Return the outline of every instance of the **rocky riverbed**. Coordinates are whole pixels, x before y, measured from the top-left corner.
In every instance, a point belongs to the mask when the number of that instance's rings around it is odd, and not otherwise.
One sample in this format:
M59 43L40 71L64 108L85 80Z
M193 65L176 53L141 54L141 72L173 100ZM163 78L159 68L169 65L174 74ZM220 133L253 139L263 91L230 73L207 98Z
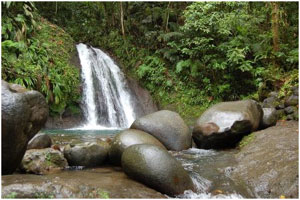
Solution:
M277 125L263 130L254 132L243 147L230 150L221 151L211 150L204 150L193 148L179 152L169 151L183 166L189 173L196 187L196 191L187 191L183 194L176 197L181 198L213 198L217 197L230 198L278 198L281 196L288 198L298 198L298 122L294 121L287 121L283 122L278 122ZM104 166L95 168L69 168L62 171L45 175L23 174L14 173L16 174L2 176L2 197L39 198L45 197L58 198L164 198L168 197L128 177L123 171L121 167L108 166ZM54 140L54 144L60 144L56 134L50 135ZM79 141L78 135L74 135L76 143ZM68 139L73 138L70 134Z

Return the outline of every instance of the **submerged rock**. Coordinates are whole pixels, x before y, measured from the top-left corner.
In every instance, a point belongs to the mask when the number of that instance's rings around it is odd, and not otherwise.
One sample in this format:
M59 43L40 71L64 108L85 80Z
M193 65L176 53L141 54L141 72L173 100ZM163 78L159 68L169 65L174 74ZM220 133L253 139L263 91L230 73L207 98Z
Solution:
M30 140L27 147L27 150L32 149L41 149L51 147L52 143L52 141L49 135L45 134L38 134Z
M156 137L159 141L163 143L165 147L169 150L173 150L178 151L184 150L190 148L192 144L192 138L190 131L188 127L180 116L180 115L174 112L166 110L163 110L147 115L134 121L130 128L144 131Z
M175 195L182 194L186 190L194 190L194 186L192 181L190 177L179 162L173 157L165 150L160 147L152 145L146 144L137 144L129 147L125 150L122 156L122 166L124 171L128 176L133 178L164 194L171 195Z
M164 149L166 149L162 143L154 137L151 135L145 132L139 130L133 129L128 129L118 134L113 138L111 147L109 151L109 158L111 163L120 165L121 164L121 160L122 154L126 148L127 148L132 145L139 144L151 144L159 146L163 148Z
M257 132L252 133L254 136L252 141L242 148L240 152L235 155L238 162L231 174L231 178L237 183L246 186L248 190L252 192L252 196L259 198L278 198L282 195L288 198L298 198L298 174L298 137L299 133L298 126L298 122L294 121L290 121L286 122L278 122L277 125Z
M76 199L87 198L103 198L133 198L156 199L161 199L167 197L152 189L147 187L143 184L128 178L128 176L122 172L121 168L115 167L102 167L100 168L93 168L82 170L73 170L75 171L65 170L58 174L49 174L41 176L40 175L22 174L18 174L2 176L2 188L1 192L2 198L39 198L37 199L46 198L56 198L60 199L65 198L72 198Z
M66 159L67 159L70 166L80 166L93 167L102 165L106 159L108 155L108 146L104 146L96 143L92 143L86 142L88 143L83 143L75 145L76 146L67 145L64 149L64 155Z
M51 148L47 148L45 149L35 149L27 150L21 163L20 167L21 171L28 173L40 174L44 174L53 173L61 170L68 166L68 163L61 152L57 150L55 150Z
M276 109L274 108L263 108L263 117L262 122L261 124L262 128L266 128L272 126L274 126L276 123L278 118Z
M27 148L28 141L39 131L46 121L48 114L48 106L45 99L42 94L36 91L29 91L25 89L25 88L15 84L9 84L2 80L1 96L2 102L1 106L2 114L2 129L1 127L2 135L2 174L9 174L13 173L20 163L24 155Z
M193 138L198 147L206 149L215 148L222 148L233 147L241 140L243 136L257 129L258 128L262 118L262 110L259 104L252 100L246 100L244 101L236 101L219 103L213 106L204 112L197 120L193 130Z

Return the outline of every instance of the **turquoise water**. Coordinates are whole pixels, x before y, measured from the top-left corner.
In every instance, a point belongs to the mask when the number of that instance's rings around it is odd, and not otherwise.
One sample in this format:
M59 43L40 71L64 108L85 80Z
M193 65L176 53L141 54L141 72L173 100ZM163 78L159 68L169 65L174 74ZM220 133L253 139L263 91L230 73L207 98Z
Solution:
M53 142L53 144L63 145L68 144L73 144L85 142L96 142L99 140L104 140L108 138L111 138L118 133L122 131L122 129L98 129L94 130L78 129L44 129L40 131L40 133L44 133L50 136Z
M45 129L40 131L49 135L60 135L64 134L73 135L80 135L84 134L85 136L88 135L96 135L94 136L100 135L107 136L114 135L120 132L122 130L120 129L113 129L97 130L93 130L75 129Z

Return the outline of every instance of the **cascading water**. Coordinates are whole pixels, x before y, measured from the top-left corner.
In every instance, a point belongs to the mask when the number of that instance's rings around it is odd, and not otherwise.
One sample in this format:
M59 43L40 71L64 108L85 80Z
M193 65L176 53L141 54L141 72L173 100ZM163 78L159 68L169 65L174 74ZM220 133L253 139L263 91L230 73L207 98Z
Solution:
M135 114L130 94L125 76L119 68L109 56L99 49L94 48L83 44L78 44L77 49L82 67L81 72L83 87L83 108L86 124L81 128L88 129L117 128L128 128L135 119Z

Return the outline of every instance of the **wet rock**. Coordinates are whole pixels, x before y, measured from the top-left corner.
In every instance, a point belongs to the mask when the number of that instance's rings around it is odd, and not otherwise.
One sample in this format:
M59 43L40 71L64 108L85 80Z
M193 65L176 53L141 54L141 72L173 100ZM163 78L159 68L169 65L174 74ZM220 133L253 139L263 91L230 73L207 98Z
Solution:
M240 152L236 154L237 164L231 175L233 179L237 184L244 185L251 191L253 196L257 198L279 198L282 194L287 198L298 198L298 144L298 122L292 121L286 122L277 122L277 125L257 132L251 133L255 136L253 140L240 150Z
M286 107L290 106L294 106L298 105L298 96L294 95L292 95L288 97L285 102L285 106L288 106Z
M215 148L224 148L233 147L241 140L243 136L257 129L262 119L262 110L259 104L252 100L246 100L244 101L238 101L218 103L207 110L197 120L193 130L193 138L198 147L206 149Z
M294 106L289 106L284 109L284 110L286 114L291 114L295 112L296 112L297 108Z
M38 134L30 140L27 147L27 150L32 149L41 149L51 147L52 143L52 141L50 137L51 136L49 136L45 134Z
M86 142L88 143L83 143L75 145L76 146L67 145L64 149L64 155L68 162L70 166L83 166L90 167L101 166L104 162L106 159L108 155L108 150L107 146L104 146L96 143L92 143Z
M2 88L1 93L2 103L1 111L2 109L2 129L1 127L2 135L2 174L9 174L13 173L20 163L26 151L29 140L39 131L46 121L48 114L48 106L45 99L42 94L36 91L29 91L22 87L18 85L14 84L9 84L2 80Z
M110 161L114 164L120 165L121 163L121 156L125 149L132 145L137 144L151 144L159 146L165 149L166 149L162 143L154 137L146 132L134 129L128 129L118 134L113 138L111 147L109 151L109 157Z
M122 166L125 173L129 176L164 194L171 195L171 196L181 194L186 190L194 190L194 186L192 181L190 177L179 162L174 158L165 150L160 147L152 145L146 144L137 144L129 147L125 150L122 156Z
M47 148L45 149L35 149L27 150L21 163L20 167L21 171L23 171L27 173L42 174L54 173L63 169L68 166L68 163L61 152L57 150L55 150L51 148Z
M137 81L129 77L127 77L128 83L129 88L131 89L130 92L133 98L133 99L137 99L133 102L133 106L135 109L136 118L138 118L154 112L158 111L157 105L156 105L151 96L149 91L148 91L140 86Z
M6 198L10 197L17 198L39 198L37 199L46 198L74 198L78 199L85 198L130 198L159 199L167 197L152 189L147 187L143 184L131 179L123 172L121 168L102 167L100 168L90 168L83 170L76 170L72 171L68 170L63 171L58 174L49 174L41 176L39 175L23 174L19 174L2 176L2 186L1 190L2 198Z
M272 96L269 97L265 99L264 100L262 106L264 108L274 108L280 104L277 98L278 97Z
M130 128L144 131L152 135L158 139L168 150L173 150L178 151L190 148L191 146L192 140L190 131L188 127L180 116L180 115L174 112L166 110L162 110L157 112L147 115L134 121Z
M265 128L276 125L277 120L278 118L277 114L277 110L274 108L263 108L263 117L261 125L263 129L264 128Z

